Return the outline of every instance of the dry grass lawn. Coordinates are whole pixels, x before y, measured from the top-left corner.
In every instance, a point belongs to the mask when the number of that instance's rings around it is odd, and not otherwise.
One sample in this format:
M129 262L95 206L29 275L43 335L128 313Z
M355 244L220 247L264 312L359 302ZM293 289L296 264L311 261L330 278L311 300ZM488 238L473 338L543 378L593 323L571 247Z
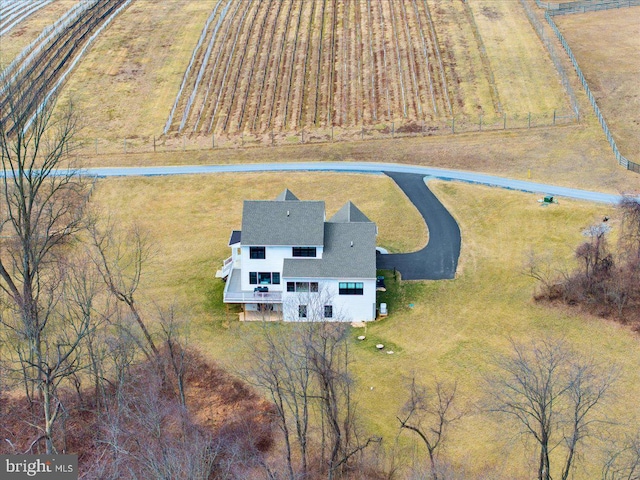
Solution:
M425 245L428 237L427 230L417 211L403 194L387 176L292 173L294 174L227 174L215 175L112 179L100 182L95 195L96 202L126 224L135 219L148 231L156 251L147 279L151 295L156 299L176 297L195 307L194 296L201 299L212 285L215 272L230 253L227 243L232 229L239 229L241 225L243 199L274 199L284 188L290 188L300 199L325 200L328 219L348 200L352 200L379 228L378 244L392 251L412 251ZM202 313L201 309L195 308L196 312Z
M493 478L526 478L528 473L519 442L510 435L505 425L474 410L484 391L483 374L491 370L492 356L508 351L509 338L524 341L544 335L566 338L575 348L605 363L619 363L622 372L615 391L619 394L610 408L610 419L632 426L638 423L640 382L637 366L640 362L637 335L614 323L569 310L534 304L530 298L536 283L521 272L529 250L551 257L560 267L571 267L574 247L582 240L581 230L613 211L611 207L561 199L559 204L544 208L537 203L535 195L456 183L432 182L432 187L460 223L463 239L459 275L455 281L402 283L386 320L367 326L368 343L355 341L362 330L354 330L354 368L359 381L358 399L367 427L393 441L397 432L395 415L403 401L402 386L403 376L415 370L422 381L429 382L435 376L458 380L460 396L472 413L451 436L447 454L471 474L490 471ZM242 324L221 303L223 282L212 277L228 250L226 244L230 230L240 225L242 199L272 198L287 186L302 198L325 198L329 216L349 197L380 225L379 243L394 248L416 248L424 242L424 232L413 229L412 222L417 214L391 180L381 176L294 173L290 174L232 174L191 177L167 177L101 180L93 201L108 208L124 222L136 217L149 230L158 252L145 280L145 296L163 302L173 297L183 309L192 313L192 341L208 355L233 369L242 366L247 337L256 330L256 324ZM598 478L601 444L594 444L585 450L585 467L577 472L577 478ZM396 352L393 356L377 352L370 341L383 343ZM619 437L624 426L612 425L610 434Z
M533 181L616 193L640 191L640 176L618 166L601 129L594 121L585 124L571 127L543 128L510 132L489 132L441 137L411 138L337 143L295 145L269 148L224 149L135 154L80 155L78 159L83 166L134 166L256 163L311 161L356 161L402 163L483 172L512 178L529 179Z
M459 222L463 236L461 266L457 280L440 282L413 282L401 285L400 304L390 308L395 309L387 320L369 326L367 335L399 352L392 356L380 354L372 349L360 350L357 364L363 389L361 402L372 425L390 437L396 432L395 414L403 401L402 376L415 372L423 382L432 382L434 377L458 381L461 398L472 413L451 438L447 453L473 475L488 470L490 478L529 478L520 443L505 424L477 410L485 388L483 376L492 370L491 362L495 355L508 352L510 337L523 343L544 336L564 338L585 356L592 354L605 364L620 363L623 372L616 391L620 394L611 410L610 419L634 422L640 412L632 399L640 392L639 376L635 366L640 359L636 335L611 322L584 316L574 311L534 304L531 297L536 283L522 273L529 250L550 257L559 268L571 268L573 264L573 248L583 239L581 232L584 227L600 220L602 215L611 213L611 209L591 204L561 200L559 204L546 208L540 207L533 195L454 183L437 182L430 185ZM576 478L599 478L601 443L586 452L587 470L579 470Z
M508 1L498 2L490 0L474 0L469 2L487 51L503 110L509 115L526 116L528 112L535 114L549 113L556 109L567 114L569 107L564 90L559 80L558 74L550 60L548 54L526 16L523 8L519 1Z
M555 17L556 22L570 45L610 128L623 155L636 163L640 163L640 75L640 54L640 7L630 7L604 11Z
M63 96L71 96L78 107L85 126L84 138L149 138L161 134L201 29L211 9L210 2L200 1L176 0L159 2L151 0L137 0L128 7L99 38L75 71L63 90Z

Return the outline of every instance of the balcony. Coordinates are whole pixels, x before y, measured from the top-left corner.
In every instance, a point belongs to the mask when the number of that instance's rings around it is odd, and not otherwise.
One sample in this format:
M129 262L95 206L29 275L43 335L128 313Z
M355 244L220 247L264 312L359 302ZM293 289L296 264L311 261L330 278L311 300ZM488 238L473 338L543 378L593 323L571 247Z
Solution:
M240 258L237 258L235 262L233 261L233 257L229 257L224 260L222 269L218 270L216 273L216 278L226 278L230 275L231 271L235 268L240 268Z
M224 291L223 299L224 303L282 303L282 292L278 291L269 292L245 291L241 290L241 269L233 268L228 276Z

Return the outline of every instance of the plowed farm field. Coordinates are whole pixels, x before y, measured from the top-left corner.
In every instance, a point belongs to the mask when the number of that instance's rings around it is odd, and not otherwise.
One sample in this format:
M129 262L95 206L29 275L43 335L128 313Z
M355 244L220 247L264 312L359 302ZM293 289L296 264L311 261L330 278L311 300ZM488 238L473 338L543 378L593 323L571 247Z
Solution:
M333 138L333 126L342 138L371 138L381 135L451 132L454 119L457 131L549 125L570 109L558 75L518 0L499 2L488 0L218 0L192 2L186 0L135 0L97 36L59 88L63 99L72 98L83 120L82 140L95 152L154 150L157 137L163 147L185 146L184 137L194 140L189 145L210 146L214 134L216 146L239 143L240 135L247 135L248 144L273 142L273 132L282 144ZM0 62L7 66L48 25L60 19L75 3L68 0L52 0L0 39Z
M249 134L268 142L268 133L275 132L284 143L294 131L326 138L330 126L359 133L362 126L371 131L391 132L391 123L409 130L432 125L451 130L451 119L477 125L480 117L486 126L495 118L502 127L502 116L526 118L528 113L551 119L554 109L569 109L563 90L553 66L518 1L509 2L432 0L219 0L195 3L178 0L163 1L161 17L156 2L138 0L101 36L68 83L67 91L77 99L87 123L86 136L92 145L99 140L101 150L110 140L122 150L122 138L134 139L126 146L133 149L135 138L149 146L153 136L219 137Z

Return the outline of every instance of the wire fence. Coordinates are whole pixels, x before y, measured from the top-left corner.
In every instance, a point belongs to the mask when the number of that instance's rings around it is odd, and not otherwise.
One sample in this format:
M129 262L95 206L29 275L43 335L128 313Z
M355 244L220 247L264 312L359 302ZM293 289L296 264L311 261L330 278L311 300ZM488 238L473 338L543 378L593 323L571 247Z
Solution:
M621 154L613 136L591 90L585 77L568 43L553 19L553 17L547 10L545 17L570 59L587 95L596 116L601 126L612 149L616 159L620 165L635 172L640 173L640 165L630 161Z
M572 2L556 3L534 0L539 7L545 9L545 19L557 37L571 61L578 77L592 106L595 114L619 164L629 170L640 173L640 165L629 160L621 154L613 136L582 71L568 43L553 19L555 15L560 15L598 11L636 6L640 6L640 0L581 0ZM543 40L553 59L555 55L553 46L544 35L544 30L526 0L521 0L529 18Z
M284 132L273 132L202 136L177 135L139 136L124 139L84 138L76 148L77 154L84 155L120 154L190 151L225 148L241 148L325 143L398 138L421 137L479 132L484 132L549 127L575 124L577 120L573 111L554 110L546 113L530 113L495 116L481 115L474 119L467 118L455 118L438 122L407 121L403 122L396 121L361 127L330 127Z
M529 20L540 39L546 47L552 61L561 79L562 84L567 94L572 109L577 119L579 119L580 111L579 105L568 75L558 54L555 47L548 37L542 23L535 14L527 0L521 0L521 3Z
M545 9L551 16L598 11L621 8L626 8L634 6L640 6L640 0L582 0L562 3L544 2L540 0L535 0L538 6Z

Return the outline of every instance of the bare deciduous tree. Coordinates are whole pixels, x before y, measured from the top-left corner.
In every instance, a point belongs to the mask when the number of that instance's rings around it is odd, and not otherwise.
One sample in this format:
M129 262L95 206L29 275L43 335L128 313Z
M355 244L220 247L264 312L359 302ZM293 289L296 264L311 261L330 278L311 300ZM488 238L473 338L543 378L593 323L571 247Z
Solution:
M410 380L408 386L409 397L400 414L397 418L400 423L400 428L409 430L417 434L423 442L428 452L431 476L432 480L439 480L439 467L438 454L446 438L446 434L450 426L462 417L462 413L455 409L455 402L457 387L456 383L448 384L436 379L432 393L424 386L417 383L414 375Z
M160 310L159 314L160 326L162 333L162 337L168 359L170 370L175 378L177 388L181 406L186 409L186 395L185 391L186 379L189 367L189 359L187 354L188 340L188 336L187 325L178 319L175 306L172 306L166 310Z
M274 404L277 423L283 435L285 450L286 477L290 479L309 476L312 472L312 464L319 464L329 479L340 477L348 465L371 444L379 442L379 438L363 435L358 425L356 406L353 400L353 381L350 374L350 356L348 344L348 324L343 322L331 323L324 321L324 306L332 303L322 291L299 295L296 302L284 306L297 312L299 305L305 305L306 321L290 325L283 331L281 325L264 323L260 335L254 339L252 346L254 368L245 376L255 385L267 392ZM336 310L333 314L333 320L344 320Z
M622 212L619 240L622 251L626 253L630 261L640 261L640 202L635 196L624 196L619 203L619 208Z
M90 228L91 239L95 250L94 261L108 289L115 299L126 306L143 333L147 347L151 350L151 353L141 345L142 349L148 358L159 356L159 352L138 308L135 296L139 286L144 265L151 255L151 248L147 238L136 224L123 235L119 234L113 222L107 222L106 228L100 228L95 221Z
M544 339L527 346L512 342L513 351L511 355L502 357L496 362L501 372L489 380L488 387L491 398L490 410L513 420L520 429L522 435L532 439L537 447L538 466L537 479L542 480L552 480L552 469L564 480L568 478L575 463L577 450L587 436L593 433L595 425L603 420L599 411L603 406L606 394L616 377L615 368L602 368L594 361L573 352L564 341ZM557 466L552 465L550 452L554 449L564 447L564 460Z
M90 194L89 181L80 176L70 167L68 152L72 149L77 120L71 104L58 115L53 115L55 103L53 99L43 105L30 120L25 116L17 102L24 100L25 87L7 86L3 120L0 124L0 160L2 164L2 203L0 207L0 288L6 295L8 308L4 309L1 321L16 353L28 399L32 402L36 393L41 395L44 419L42 429L48 454L54 451L52 429L61 407L55 391L59 382L68 377L77 369L78 348L89 327L87 319L83 317L79 322L67 319L64 312L63 297L69 289L69 278L63 267L68 246L85 224L84 210Z
M602 480L640 480L640 436L636 435L635 437L627 439L622 445L613 445L609 452L602 470Z

